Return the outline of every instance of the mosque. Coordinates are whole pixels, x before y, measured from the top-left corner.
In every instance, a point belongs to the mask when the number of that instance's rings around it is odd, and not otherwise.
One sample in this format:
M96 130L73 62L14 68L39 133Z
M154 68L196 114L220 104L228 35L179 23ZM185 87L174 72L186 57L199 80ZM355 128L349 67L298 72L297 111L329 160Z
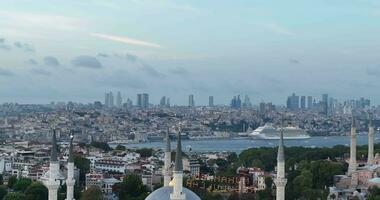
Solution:
M47 187L48 191L48 200L57 200L58 196L58 190L62 181L65 179L60 169L60 164L58 158L58 154L57 150L58 150L56 138L56 133L54 129L53 133L51 155L50 160L49 171L44 175L43 180L43 184ZM74 200L74 187L75 183L74 174L74 169L73 146L73 135L71 135L70 138L69 154L67 162L67 177L65 181L67 188L66 196L66 200Z

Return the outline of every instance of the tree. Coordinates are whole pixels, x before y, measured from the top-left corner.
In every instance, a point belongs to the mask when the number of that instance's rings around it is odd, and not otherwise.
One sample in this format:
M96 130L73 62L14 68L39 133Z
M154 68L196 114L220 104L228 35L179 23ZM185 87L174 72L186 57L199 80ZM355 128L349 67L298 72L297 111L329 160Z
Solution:
M137 148L136 153L139 153L141 157L147 158L145 157L151 157L153 154L153 149L149 148L140 148L142 149L138 149Z
M0 199L3 199L4 197L4 195L5 197L8 192L6 186L2 185L0 187Z
M272 188L273 183L273 179L272 178L268 176L269 177L265 177L264 183L265 181L266 188Z
M120 151L125 151L126 149L127 148L123 145L119 144L115 147L115 150Z
M312 192L313 186L313 174L308 170L303 170L300 175L296 177L293 181L294 187L294 191L298 197L302 197L307 199L311 199L314 195L312 195L313 191Z
M34 183L32 183L27 189L25 193L26 197L26 200L47 200L48 198L48 190L42 183L36 182Z
M1 173L0 176L0 185L3 185L4 183L3 179L3 175Z
M143 184L140 177L138 175L134 174L130 174L124 178L123 182L120 183L115 185L114 190L117 193L120 200L144 200L145 198L148 194L148 189Z
M102 192L100 188L95 186L92 186L90 187L81 193L81 195L80 200L101 200L103 199Z
M5 195L3 200L25 200L25 195L23 193L17 192L10 192L12 193L7 193L9 194Z
M96 148L102 149L103 151L108 152L112 150L112 148L107 144L109 143L103 142L95 142L95 141L90 144L90 145Z
M379 200L380 198L380 188L376 186L371 186L373 187L368 188L368 198L366 199L371 200Z
M15 176L10 176L8 180L8 188L13 188L14 185L17 181L17 177Z
M32 184L32 180L28 178L21 178L14 184L13 189L16 191L25 192L29 185L30 186Z
M81 182L82 183L86 182L85 181L85 174L89 172L90 170L90 160L89 160L84 157L78 155L74 155L74 163L76 167L80 170L79 179L80 183L78 183L79 186Z

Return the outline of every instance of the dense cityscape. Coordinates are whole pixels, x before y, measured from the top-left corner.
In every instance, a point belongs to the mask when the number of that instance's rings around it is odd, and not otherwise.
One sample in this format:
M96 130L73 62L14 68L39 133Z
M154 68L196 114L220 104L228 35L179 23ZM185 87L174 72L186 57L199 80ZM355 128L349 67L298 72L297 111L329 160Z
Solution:
M350 163L348 175L343 176L347 166L346 162L358 157L358 163L366 163L363 150L357 155L347 160L350 151L346 144L326 149L322 140L331 137L349 138L350 134L368 134L368 129L372 130L372 143L377 132L379 107L370 105L370 100L364 98L340 102L323 94L320 100L310 97L291 95L285 101L286 106L263 102L256 104L251 102L246 95L242 103L239 95L233 97L229 105L214 105L214 98L209 96L209 105L195 105L195 95L188 95L188 105L184 106L171 105L169 97L164 97L156 104L150 103L148 93L137 94L135 105L131 99L124 100L121 93L117 92L115 101L112 92L106 92L104 102L98 101L88 104L69 102L50 103L46 105L30 104L4 103L0 108L1 117L0 128L2 144L1 149L2 155L0 165L3 181L11 190L5 189L4 195L9 194L28 195L29 187L45 187L37 183L42 182L50 191L44 190L49 199L98 199L161 199L153 197L172 185L172 166L178 167L183 175L183 184L194 192L186 195L204 199L285 199L285 194L295 198L311 199L311 195L316 195L316 199L343 199L351 197L363 198L370 195L368 187L377 184L377 173L380 156L374 154L378 147L368 154L375 156L365 165ZM277 142L271 147L258 148L253 145L239 152L231 151L220 145L220 151L205 150L199 151L190 144L201 141L220 141L227 146L229 141L256 141L251 133L269 123L276 127L294 126L306 131L310 138L319 138L321 145L314 147L286 147L288 132L284 133L285 143L280 139L281 154L293 156L280 156L280 160L289 166L281 172L276 166ZM324 187L311 185L309 189L297 194L293 191L300 187L306 187L303 179L312 178L307 175L317 162L321 171L331 169L325 176ZM179 138L190 145L172 152L173 145ZM307 156L291 155L299 148L303 148ZM26 184L21 191L11 184ZM140 186L133 191L127 192L131 184ZM353 189L351 177L355 177L357 192ZM286 184L286 178L289 174L293 176L290 183ZM56 189L52 193L51 188L62 188L64 184L67 191ZM175 157L175 151L183 154L182 158ZM154 145L147 147L135 147L139 144ZM58 176L53 179L61 181L52 181L49 176ZM182 160L179 167L176 159ZM55 159L58 167L51 163ZM317 151L327 151L317 155ZM358 149L366 149L360 145Z

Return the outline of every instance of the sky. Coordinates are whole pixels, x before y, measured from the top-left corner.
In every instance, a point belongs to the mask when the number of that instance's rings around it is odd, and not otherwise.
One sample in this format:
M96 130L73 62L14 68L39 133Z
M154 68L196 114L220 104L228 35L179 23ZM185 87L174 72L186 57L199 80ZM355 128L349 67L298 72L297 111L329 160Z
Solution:
M215 104L227 104L234 95L248 95L254 104L264 101L285 104L286 97L294 92L299 95L311 95L320 100L322 92L342 100L363 97L370 98L374 104L380 104L380 52L380 0L295 0L285 1L263 0L79 0L1 0L0 19L0 102L37 103L48 103L52 101L67 101L84 102L103 101L105 91L121 92L124 98L130 98L135 102L137 93L149 92L151 103L158 104L161 96L170 97L172 104L187 104L188 94L194 94L196 104L207 104L209 95L214 96Z

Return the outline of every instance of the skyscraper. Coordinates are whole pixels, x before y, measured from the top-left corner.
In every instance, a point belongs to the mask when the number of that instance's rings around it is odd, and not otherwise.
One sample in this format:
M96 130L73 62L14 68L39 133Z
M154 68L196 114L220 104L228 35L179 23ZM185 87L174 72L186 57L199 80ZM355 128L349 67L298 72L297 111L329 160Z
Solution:
M243 105L244 108L248 108L252 107L252 104L248 95L245 95Z
M190 107L194 107L195 106L194 95L192 94L189 95L188 106Z
M142 107L144 108L148 108L149 106L149 95L147 93L143 93L142 96Z
M301 109L305 109L306 107L306 97L305 96L301 96L301 102L300 100Z
M142 106L142 94L137 94L137 101L136 99L137 103L136 105L141 108Z
M167 98L166 101L166 106L169 107L170 107L170 98Z
M326 114L327 116L329 107L328 104L329 106L328 101L329 97L328 99L328 94L322 94L322 98L323 110L324 114Z
M119 90L117 93L116 102L116 106L119 108L123 107L122 106L122 96Z
M232 108L241 108L241 102L240 95L236 96L235 95L231 101L231 104L230 104Z
M166 98L164 95L160 100L160 106L164 107L165 105L166 107Z
M312 109L313 107L313 100L312 96L308 96L307 99L307 107L308 109Z
M109 92L105 94L105 107L109 108L114 107L114 100L112 92Z
M214 105L214 97L213 96L209 96L209 107L213 107Z
M296 96L294 92L291 97L290 95L287 100L287 108L293 111L298 110L299 108L299 96Z
M114 97L112 92L109 92L109 107L114 107Z

